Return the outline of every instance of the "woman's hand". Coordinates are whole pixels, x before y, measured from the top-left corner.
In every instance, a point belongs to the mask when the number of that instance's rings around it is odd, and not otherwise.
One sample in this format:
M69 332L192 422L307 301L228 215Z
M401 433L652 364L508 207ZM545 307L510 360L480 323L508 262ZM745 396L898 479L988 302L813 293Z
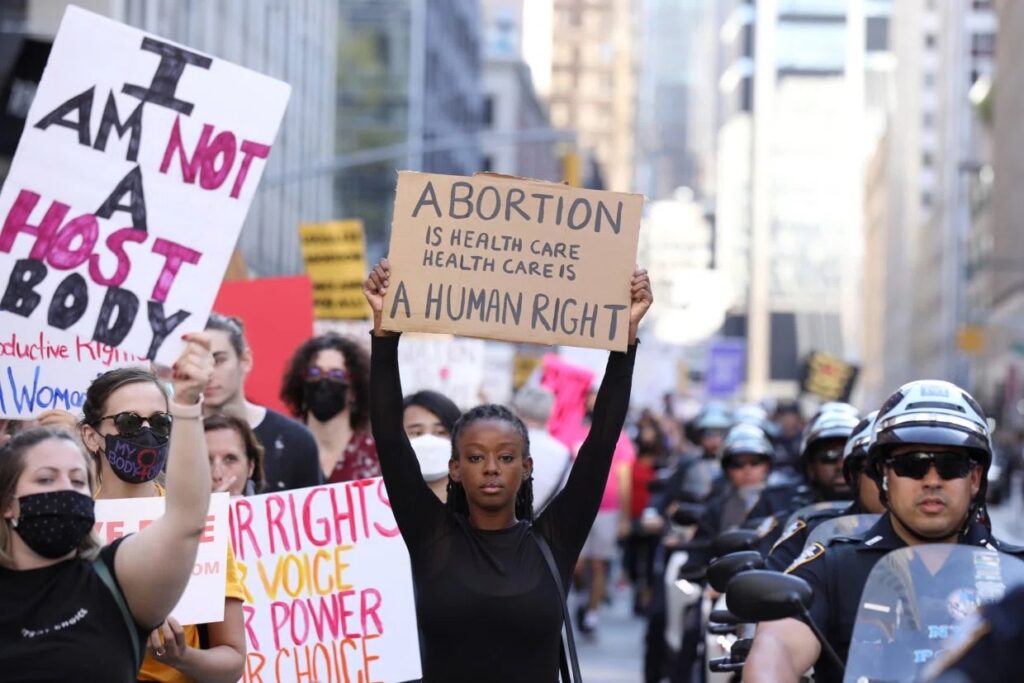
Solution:
M629 323L629 344L634 344L636 341L639 324L653 303L653 295L649 276L646 269L637 268L632 275L630 284L631 288L631 299Z
M182 337L188 343L172 368L173 372L174 400L178 403L185 405L198 403L207 385L212 377L214 366L214 360L211 351L211 337L204 332L188 333Z
M64 410L58 409L48 409L37 416L36 421L40 426L61 429L70 432L78 437L78 421L74 414Z
M149 653L162 663L176 668L185 656L188 649L185 639L183 629L177 620L169 616L166 621L154 630L149 638L148 647Z
M374 328L373 332L375 336L384 336L391 334L382 330L381 325L384 300L390 281L391 271L389 262L386 258L382 258L369 273L363 287L363 293L373 313Z

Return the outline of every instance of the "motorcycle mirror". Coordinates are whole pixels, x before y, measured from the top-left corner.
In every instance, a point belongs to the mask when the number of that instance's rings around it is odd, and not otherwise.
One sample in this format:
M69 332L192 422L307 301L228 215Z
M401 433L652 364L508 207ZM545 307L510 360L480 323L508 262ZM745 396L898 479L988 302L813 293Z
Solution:
M813 599L813 591L806 581L796 576L765 570L750 570L737 575L727 584L726 601L729 611L745 622L771 621L798 616L806 611Z
M737 529L719 534L711 543L711 556L716 558L736 552L741 551L754 550L760 537L755 530Z
M672 521L681 526L690 526L696 524L704 513L705 509L704 505L689 503L677 503L678 507L672 516Z
M730 580L740 572L763 568L765 562L758 551L740 551L717 558L710 563L706 571L707 578L712 588L719 593L725 593Z

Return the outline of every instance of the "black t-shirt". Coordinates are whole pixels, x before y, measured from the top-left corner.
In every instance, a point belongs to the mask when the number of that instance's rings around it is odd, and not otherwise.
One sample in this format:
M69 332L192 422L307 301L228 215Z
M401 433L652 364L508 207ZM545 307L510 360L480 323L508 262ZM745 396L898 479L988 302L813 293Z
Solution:
M268 408L263 419L253 430L257 438L265 450L264 465L267 492L281 491L302 488L322 484L323 480L320 467L318 447L314 437L304 425Z
M15 683L70 681L114 683L136 681L137 675L129 630L111 592L96 573L90 561L75 558L41 569L18 571L0 567L0 680ZM115 578L114 559L121 540L101 549L101 556ZM140 647L144 647L150 631L136 624Z
M410 554L420 632L424 682L553 683L557 681L562 611L557 587L532 534L540 534L548 541L565 586L600 506L613 455L628 408L635 350L611 354L594 409L593 425L578 455L565 486L532 524L522 521L505 530L487 531L472 528L464 517L449 512L425 484L416 457L402 426L402 393L398 370L398 337L373 337L371 368L371 424L392 509Z

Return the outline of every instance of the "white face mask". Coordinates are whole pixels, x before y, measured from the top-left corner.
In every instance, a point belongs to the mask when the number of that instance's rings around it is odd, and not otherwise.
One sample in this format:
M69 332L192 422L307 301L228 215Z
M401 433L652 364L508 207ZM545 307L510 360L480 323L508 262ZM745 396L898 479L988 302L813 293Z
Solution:
M423 477L426 482L433 482L448 476L448 463L451 457L452 447L450 439L430 434L426 434L409 439L418 459Z

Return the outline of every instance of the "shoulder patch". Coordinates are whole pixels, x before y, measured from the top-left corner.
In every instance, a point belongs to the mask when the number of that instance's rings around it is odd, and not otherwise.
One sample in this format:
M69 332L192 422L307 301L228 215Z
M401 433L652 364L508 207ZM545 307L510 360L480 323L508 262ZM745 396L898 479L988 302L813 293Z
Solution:
M764 519L757 527L755 530L759 539L763 539L777 527L779 521L773 516L769 516Z
M781 536L772 547L770 552L774 552L776 548L793 537L808 525L801 519L797 519L785 530Z
M800 567L821 557L825 554L825 547L819 543L814 543L804 548L801 554L794 560L784 573L791 573Z

